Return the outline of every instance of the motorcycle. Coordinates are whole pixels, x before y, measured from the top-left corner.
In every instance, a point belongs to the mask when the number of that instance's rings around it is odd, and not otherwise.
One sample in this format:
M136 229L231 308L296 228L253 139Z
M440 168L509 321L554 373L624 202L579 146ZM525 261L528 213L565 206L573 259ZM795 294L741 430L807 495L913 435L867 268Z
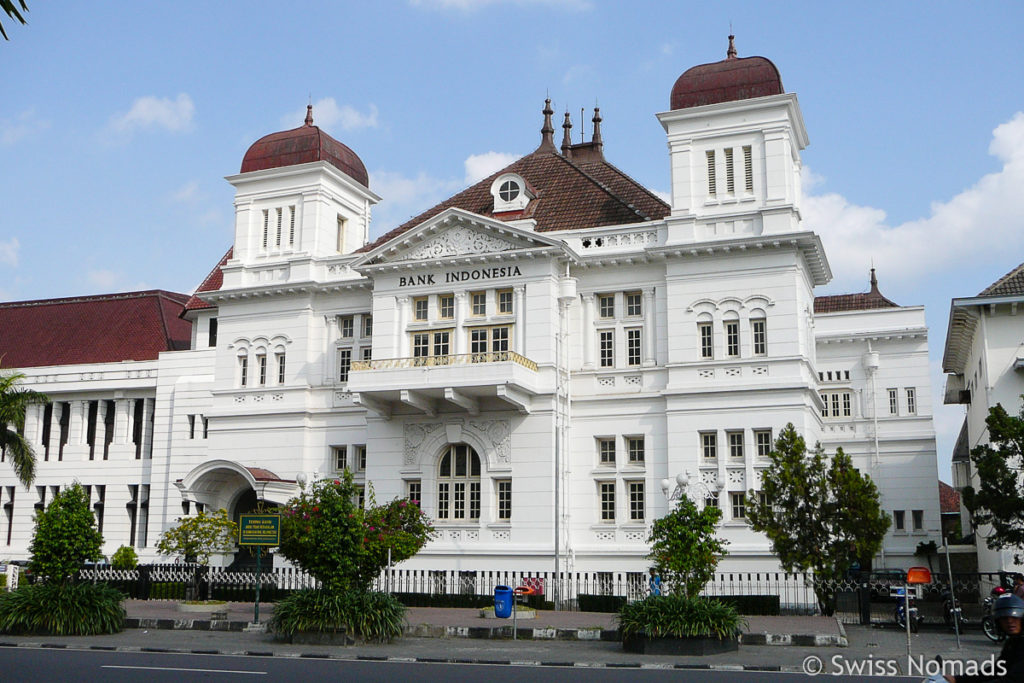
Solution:
M962 609L959 601L948 588L942 592L943 606L943 614L946 625L958 632L963 632L964 628Z
M893 614L895 623L902 629L906 629L907 624L905 613L909 611L910 632L917 633L924 618L919 615L915 599L913 595L905 596L905 590L901 588L896 591L897 600L897 604Z
M1009 591L1004 586L996 586L983 601L983 614L981 622L981 626L984 633L992 642L1001 642L1007 637L998 626L992 614L993 606L996 599L1001 595Z

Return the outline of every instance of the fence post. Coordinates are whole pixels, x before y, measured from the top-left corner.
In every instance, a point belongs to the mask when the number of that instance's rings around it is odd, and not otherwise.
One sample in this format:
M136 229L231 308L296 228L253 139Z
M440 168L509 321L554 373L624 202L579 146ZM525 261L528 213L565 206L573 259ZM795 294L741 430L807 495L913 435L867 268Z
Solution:
M136 583L136 599L147 600L150 598L150 587L151 589L150 572L151 568L150 565L138 565L138 579Z

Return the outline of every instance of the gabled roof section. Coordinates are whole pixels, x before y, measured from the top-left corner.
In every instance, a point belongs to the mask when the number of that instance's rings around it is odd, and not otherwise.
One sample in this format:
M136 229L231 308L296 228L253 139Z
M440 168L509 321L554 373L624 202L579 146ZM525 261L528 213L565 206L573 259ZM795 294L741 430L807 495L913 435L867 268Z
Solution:
M543 145L535 151L397 227L358 251L371 251L450 208L458 208L482 216L495 218L493 198L489 190L495 178L505 173L516 173L526 181L537 195L522 212L511 218L536 220L536 232L549 232L636 223L662 219L670 213L670 207L656 196L613 166L602 160L577 163L565 157L550 147Z
M880 293L874 268L872 268L870 281L871 287L869 292L863 293L823 296L815 297L814 304L814 313L819 314L850 311L872 310L877 309L899 307L899 305L891 301Z
M492 254L542 249L554 249L575 259L576 255L562 241L505 223L500 220L470 213L462 209L452 207L444 210L424 222L397 235L389 241L379 244L352 263L351 267L356 270L387 263L402 262L433 262L449 258L482 257Z
M223 275L222 268L233 256L233 247L231 247L188 300L184 309L183 314L196 310L212 308L214 307L200 298L196 295L202 292L219 291L223 284Z
M23 368L80 364L154 360L160 352L186 349L190 346L191 323L179 317L188 299L187 295L158 290L114 294L7 303L0 304L0 364L5 368Z
M980 292L978 296L1007 296L1020 295L1024 294L1024 264L1021 264L995 282L991 285Z
M938 483L940 507L940 514L959 514L960 510L960 494L951 486L940 480Z

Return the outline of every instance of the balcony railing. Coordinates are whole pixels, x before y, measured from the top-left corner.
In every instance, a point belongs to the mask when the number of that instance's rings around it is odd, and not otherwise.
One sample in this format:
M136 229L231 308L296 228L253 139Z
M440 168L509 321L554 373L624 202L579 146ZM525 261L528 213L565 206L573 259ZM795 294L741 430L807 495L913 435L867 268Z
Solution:
M351 371L377 370L470 365L485 363L513 362L533 371L537 371L537 364L513 351L496 351L451 355L414 357L372 360L351 361Z

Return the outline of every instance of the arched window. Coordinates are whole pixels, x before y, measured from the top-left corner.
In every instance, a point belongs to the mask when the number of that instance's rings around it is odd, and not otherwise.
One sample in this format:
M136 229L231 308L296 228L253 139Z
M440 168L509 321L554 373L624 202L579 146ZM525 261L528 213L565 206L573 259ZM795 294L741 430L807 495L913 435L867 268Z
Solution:
M480 460L474 449L465 443L451 444L440 458L438 472L437 518L444 520L478 520L480 516L481 486L481 475Z

